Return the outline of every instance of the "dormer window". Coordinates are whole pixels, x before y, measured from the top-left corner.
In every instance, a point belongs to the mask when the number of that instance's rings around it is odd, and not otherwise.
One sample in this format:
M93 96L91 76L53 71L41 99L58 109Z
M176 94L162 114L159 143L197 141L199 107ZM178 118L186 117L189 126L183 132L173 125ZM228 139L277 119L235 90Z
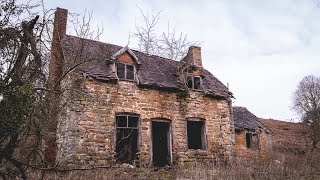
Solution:
M201 80L200 76L188 76L187 79L187 84L188 88L195 90L201 90Z
M117 75L119 79L128 80L135 80L135 72L134 74L135 70L134 65L127 64L123 63L116 63Z
M131 81L136 80L135 73L136 75L136 67L135 65L139 66L141 63L138 58L132 51L128 46L126 46L124 47L111 56L111 60L112 59L116 61L115 66L117 77L122 80L126 80Z

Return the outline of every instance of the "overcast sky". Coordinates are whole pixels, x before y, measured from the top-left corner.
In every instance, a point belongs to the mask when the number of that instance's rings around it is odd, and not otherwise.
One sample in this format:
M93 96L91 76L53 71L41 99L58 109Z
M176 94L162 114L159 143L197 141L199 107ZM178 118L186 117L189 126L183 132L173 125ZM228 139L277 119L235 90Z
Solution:
M249 0L207 0L203 1L197 0L160 0L156 1L136 0L71 0L67 1L63 0L44 0L47 8L63 7L74 13L82 13L86 10L94 12L92 22L95 25L103 23L104 32L99 41L125 46L128 42L129 33L135 32L135 23L142 24L142 19L139 8L151 15L162 10L161 17L158 27L159 33L166 30L168 23L175 28L177 32L187 33L190 41L201 41L203 66L210 71L226 85L228 84L235 97L234 105L247 107L252 112L259 117L283 120L297 119L295 113L290 109L292 95L299 81L305 76L311 74L320 76L320 4L315 0L267 0L263 1ZM134 41L130 41L129 47L133 48L137 47ZM67 31L71 32L71 25Z

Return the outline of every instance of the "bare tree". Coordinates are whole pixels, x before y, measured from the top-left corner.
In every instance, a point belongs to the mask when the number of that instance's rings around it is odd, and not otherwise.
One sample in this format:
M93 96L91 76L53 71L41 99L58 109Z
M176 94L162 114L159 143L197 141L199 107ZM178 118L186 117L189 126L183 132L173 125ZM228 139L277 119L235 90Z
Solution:
M51 134L47 132L53 124L49 109L51 102L47 101L50 93L60 94L68 90L64 89L58 92L48 86L48 67L50 56L50 47L52 39L53 15L54 9L46 9L42 1L30 1L26 3L19 3L15 0L0 0L0 178L7 179L5 178L15 179L19 177L23 179L27 179L26 171L29 167L36 168L44 168L48 165L43 150L43 140L47 140ZM78 37L96 39L102 34L102 30L94 31L90 30L90 21L92 17L90 13L86 13L83 17L78 15L73 23ZM66 68L59 80L60 81L69 73L87 60L83 55L81 61L69 68ZM77 52L82 52L84 43Z
M298 113L301 115L301 120L308 126L307 131L307 133L311 141L311 149L314 150L318 145L320 141L320 77L317 77L312 75L308 75L303 78L300 82L295 92L294 91L293 102L293 109Z
M103 27L103 23L101 26L97 26L94 31L93 29L95 29L91 27L92 23L91 24L92 18L92 11L90 12L89 13L86 9L85 12L81 14L75 13L70 13L71 19L70 21L73 26L73 30L74 30L77 37L82 38L90 39L95 40L99 40L100 36L102 35L104 30Z
M160 19L160 15L162 11L157 12L155 15L150 16L146 14L140 9L141 16L143 17L143 25L136 25L136 31L134 35L138 40L139 50L148 54L158 55L169 59L178 60L182 59L187 53L188 48L193 45L198 45L198 42L192 42L188 40L187 35L181 32L177 34L175 28L170 27L168 22L167 32L157 33L156 29Z
M45 70L48 59L48 44L46 39L50 21L47 18L47 12L41 17L37 14L33 13L36 8L41 8L41 2L29 2L25 4L19 4L14 0L0 1L0 39L0 95L2 98L0 102L0 176L4 178L8 177L15 178L18 174L21 178L26 179L25 170L27 164L34 161L43 154L39 151L41 143L42 129L46 121L43 115L45 111L39 108L45 106L46 92L37 89L36 86L44 86L46 83L46 75Z
M134 35L137 39L138 37L138 44L140 51L142 51L148 54L153 54L157 53L157 48L158 38L155 29L157 24L158 24L160 17L161 10L160 12L159 12L155 15L149 16L148 14L144 14L142 10L140 8L140 12L142 16L144 21L144 25L140 26L141 25L136 24L136 31L138 32L134 33Z
M161 36L160 37L158 45L158 54L162 56L166 57L169 59L177 60L181 60L187 53L189 47L192 46L200 44L196 42L189 42L187 38L187 34L185 34L181 32L178 34L175 32L175 28L171 28L168 23L167 33L163 32Z

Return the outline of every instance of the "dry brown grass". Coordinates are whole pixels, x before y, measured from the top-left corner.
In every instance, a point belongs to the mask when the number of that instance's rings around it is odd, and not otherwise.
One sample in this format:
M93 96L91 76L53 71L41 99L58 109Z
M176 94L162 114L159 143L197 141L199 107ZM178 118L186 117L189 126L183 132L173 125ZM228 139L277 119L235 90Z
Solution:
M183 167L175 167L168 169L138 168L116 168L100 169L76 171L64 172L53 172L29 171L28 175L30 179L52 179L56 180L60 179L71 180L75 179L79 180L112 179L119 179L132 180L141 179L145 180L154 179L179 179L183 180L190 179L204 180L208 179L215 180L215 179L232 180L271 179L269 180L280 179L315 180L320 178L320 151L308 153L304 126L300 123L294 123L272 120L261 120L272 131L273 141L273 153L263 159L256 159L248 161L238 161L228 164L230 165L214 164L215 163L207 164L198 163Z
M121 179L130 180L141 179L145 180L150 179L197 179L204 180L209 179L216 180L214 179L234 180L239 179L243 180L260 179L304 179L309 180L316 179L320 179L320 173L319 169L320 165L320 153L300 155L285 155L281 153L276 153L271 156L264 159L263 160L259 159L247 161L242 161L234 162L228 165L214 164L207 164L197 163L186 167L182 167L167 169L137 168L116 168L100 169L76 171L72 171L63 173L59 172L47 172L44 174L40 171L29 171L29 179L46 179L61 180L59 179L69 180L78 179L76 180L99 179Z
M307 152L308 150L308 139L306 135L306 127L301 123L295 123L276 120L268 119L262 119L261 122L270 129L272 134L273 148L276 151L281 152L287 154L303 154Z
M97 180L135 180L140 179L138 180L161 179L175 179L175 173L173 169L163 169L141 168L104 168L100 169L84 170L79 170L64 172L45 172L37 170L29 172L29 178L32 179L57 180Z
M208 165L203 165L199 164L186 168L181 168L177 169L176 175L177 179L212 179L235 180L242 179L240 180L263 179L306 179L320 179L320 174L319 170L320 164L320 155L305 155L301 156L295 155L286 156L282 154L278 153L277 154L263 160L258 159L245 162L241 161L232 163L226 166Z

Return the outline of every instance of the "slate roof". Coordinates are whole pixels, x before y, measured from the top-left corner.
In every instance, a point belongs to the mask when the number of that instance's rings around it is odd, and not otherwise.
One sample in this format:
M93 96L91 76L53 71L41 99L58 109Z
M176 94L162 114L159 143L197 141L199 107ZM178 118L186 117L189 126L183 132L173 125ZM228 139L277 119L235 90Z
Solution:
M89 76L97 80L104 81L109 81L117 79L115 72L107 62L107 59L112 59L113 55L123 48L123 47L116 45L81 38L68 35L65 35L62 41L62 46L66 62L71 62L79 58L79 54L89 60L89 61L78 68L77 72L85 73ZM176 72L181 63L181 62L168 59L158 56L146 54L135 50L131 50L139 60L139 64L137 64L137 77L138 85L144 87L159 88L175 90L179 90L180 89L178 84ZM224 84L222 83L208 71L203 68L200 68L201 74L203 78L203 87L205 95L220 98L228 98L232 97L232 94Z
M235 129L250 129L267 128L261 124L263 123L260 123L259 118L250 112L247 108L235 106L234 108L233 106L233 113Z

